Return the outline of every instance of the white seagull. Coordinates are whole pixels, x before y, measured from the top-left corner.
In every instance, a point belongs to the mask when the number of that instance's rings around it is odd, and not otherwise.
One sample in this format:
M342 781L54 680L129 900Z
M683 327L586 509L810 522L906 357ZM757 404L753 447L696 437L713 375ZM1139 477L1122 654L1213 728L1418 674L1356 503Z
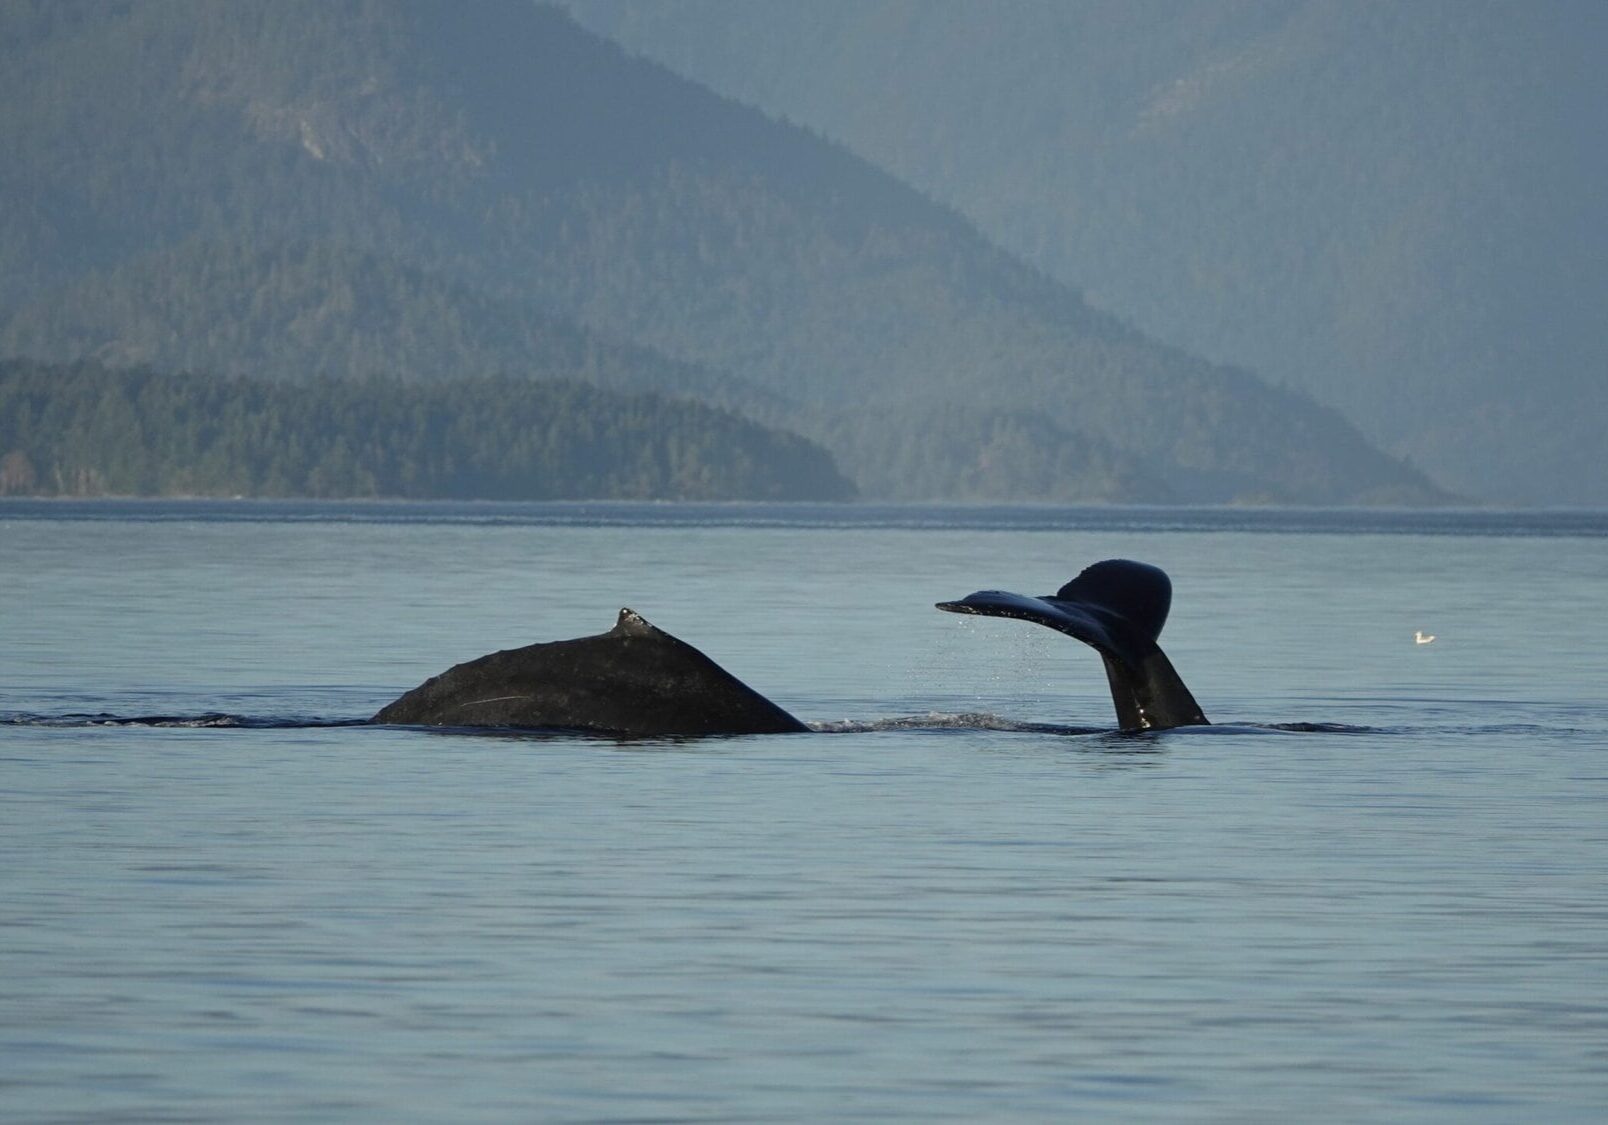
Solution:
M1436 640L1435 634L1426 634L1420 629L1415 632L1415 643L1421 645L1428 644Z

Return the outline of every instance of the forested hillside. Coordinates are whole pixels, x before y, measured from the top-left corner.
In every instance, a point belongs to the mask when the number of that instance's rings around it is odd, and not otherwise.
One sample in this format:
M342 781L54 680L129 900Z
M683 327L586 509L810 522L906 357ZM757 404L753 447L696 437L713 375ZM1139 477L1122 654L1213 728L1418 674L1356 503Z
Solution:
M165 369L290 380L312 376L352 379L399 378L435 382L467 376L517 372L524 377L582 380L603 387L681 395L736 408L785 414L787 403L753 384L605 337L519 300L497 300L482 290L329 240L275 242L257 250L240 243L191 239L51 289L19 307L0 332L0 353L66 361L87 355L113 366L153 365Z
M0 19L0 251L0 350L66 362L85 358L254 377L443 381L505 373L696 397L820 440L867 495L906 498L1277 500L1297 502L1424 501L1441 495L1420 473L1375 451L1342 419L1298 394L1155 344L985 241L968 223L833 144L713 94L582 30L563 13L514 0L472 5L306 0L12 3Z
M373 379L316 379L293 385L249 379L110 370L89 362L66 366L12 360L0 364L0 495L331 497L509 499L841 500L854 494L825 451L811 443L699 404L647 394L624 394L575 383L501 378L418 385Z
M567 0L584 23L718 90L823 132L961 211L994 240L1163 340L1285 381L1342 410L1378 443L1408 454L1455 490L1514 502L1608 504L1608 339L1599 326L1608 288L1608 149L1601 137L1608 96L1608 6L1596 0L1358 3L1330 0L1234 0L1165 4L1102 0L811 0Z

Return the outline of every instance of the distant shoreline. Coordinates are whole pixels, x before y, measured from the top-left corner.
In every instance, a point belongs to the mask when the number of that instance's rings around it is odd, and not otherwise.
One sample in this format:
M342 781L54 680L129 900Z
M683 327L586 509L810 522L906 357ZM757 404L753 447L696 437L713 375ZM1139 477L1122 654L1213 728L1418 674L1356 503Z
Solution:
M1012 503L889 503L863 499L845 501L491 500L85 497L11 497L0 497L0 521L129 521L154 523L188 521L298 523L373 523L509 526L593 526L663 528L742 528L791 527L827 530L884 529L979 532L1002 531L1161 533L1228 533L1608 538L1608 509L1391 508Z

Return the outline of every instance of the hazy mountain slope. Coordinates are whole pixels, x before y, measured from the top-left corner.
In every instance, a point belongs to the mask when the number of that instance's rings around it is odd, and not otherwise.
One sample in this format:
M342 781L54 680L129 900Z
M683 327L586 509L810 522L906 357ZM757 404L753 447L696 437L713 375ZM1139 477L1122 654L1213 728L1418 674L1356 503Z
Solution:
M963 211L994 239L1165 340L1284 379L1343 409L1369 433L1461 488L1511 500L1608 503L1608 337L1598 327L1608 287L1608 160L1600 119L1608 98L1608 7L1590 0L1479 4L1450 0L1389 4L1317 0L1223 0L1194 4L1135 4L1122 0L1021 0L989 5L938 0L572 0L582 21L710 86L822 131Z
M65 1L0 8L0 143L16 156L0 174L11 218L0 229L0 338L22 351L61 357L131 344L207 370L355 371L370 353L443 376L480 374L562 317L766 388L775 397L752 408L821 438L875 495L1206 499L1267 498L1316 502L1433 497L1421 475L1373 451L1345 422L1300 396L1157 345L1083 304L1077 294L987 244L967 223L836 146L717 96L582 30L562 13L517 2L475 4L314 2L84 4ZM1028 411L1045 425L1013 424Z
M513 374L528 378L581 380L612 389L678 394L751 413L782 417L797 405L744 381L601 337L564 318L539 312L526 303L491 299L481 290L330 242L282 242L258 250L240 244L193 239L141 255L46 291L17 310L0 331L0 354L64 361L86 356L111 365L285 380L317 376L356 380L393 379L435 382L461 377Z

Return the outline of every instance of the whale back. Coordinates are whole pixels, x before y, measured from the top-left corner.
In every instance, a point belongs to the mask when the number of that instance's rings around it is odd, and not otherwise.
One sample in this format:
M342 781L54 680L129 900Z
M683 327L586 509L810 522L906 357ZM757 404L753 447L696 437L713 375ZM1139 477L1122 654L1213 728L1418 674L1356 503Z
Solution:
M696 648L659 629L630 609L621 609L614 629L602 634L502 651L459 664L432 678L380 710L371 721L384 724L590 731L628 737L670 737L803 731L807 729L796 718L737 679Z

